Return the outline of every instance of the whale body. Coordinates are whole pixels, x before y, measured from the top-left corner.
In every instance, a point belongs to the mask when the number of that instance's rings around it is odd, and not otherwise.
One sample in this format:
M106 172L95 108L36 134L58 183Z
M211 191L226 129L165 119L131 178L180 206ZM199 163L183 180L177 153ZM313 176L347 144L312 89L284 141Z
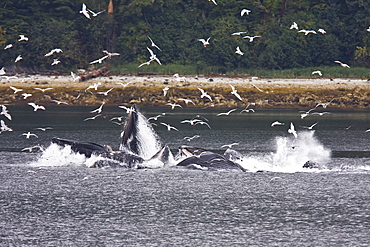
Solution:
M146 118L141 114L135 104L131 108L130 112L124 126L124 130L121 134L121 141L119 150L113 151L110 147L91 142L78 141L54 137L51 142L61 147L70 146L72 151L85 155L88 159L93 156L100 158L90 167L102 167L107 166L114 167L137 168L149 168L174 167L188 169L194 169L211 171L226 170L247 171L243 167L232 159L238 156L236 151L227 150L225 155L215 153L202 148L187 146L183 146L179 147L179 151L175 159L169 147L166 145L161 144L157 135Z

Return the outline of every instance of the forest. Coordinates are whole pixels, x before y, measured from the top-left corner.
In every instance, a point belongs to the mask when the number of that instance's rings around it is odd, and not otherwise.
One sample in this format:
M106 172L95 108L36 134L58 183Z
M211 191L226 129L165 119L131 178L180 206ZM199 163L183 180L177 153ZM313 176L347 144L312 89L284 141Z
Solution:
M149 47L163 65L185 65L194 66L200 71L207 67L214 67L220 73L241 68L251 68L271 70L326 66L341 66L333 61L340 61L354 67L370 67L370 0L214 0L134 0L3 0L0 4L0 67L12 68L17 67L28 68L38 72L52 71L67 72L72 69L98 67L108 63L117 66L132 64L136 67L150 59ZM121 54L105 59L100 63L89 64L104 56L103 50ZM144 71L151 66L160 66L155 60L148 64L136 69ZM50 50L60 48L63 52L45 56ZM82 13L82 5L85 3L89 19ZM209 45L204 45L199 39L209 39ZM18 41L21 35L27 36L28 41ZM159 48L152 47L149 36ZM237 46L244 54L235 54ZM53 59L57 59L61 62L52 66ZM22 60L15 62L18 55L22 55ZM243 9L251 10L247 13L241 14ZM315 30L307 34L301 30ZM247 36L258 36L251 41ZM237 32L244 32L240 35L231 35ZM293 29L294 21L298 27ZM12 43L11 49L5 47Z

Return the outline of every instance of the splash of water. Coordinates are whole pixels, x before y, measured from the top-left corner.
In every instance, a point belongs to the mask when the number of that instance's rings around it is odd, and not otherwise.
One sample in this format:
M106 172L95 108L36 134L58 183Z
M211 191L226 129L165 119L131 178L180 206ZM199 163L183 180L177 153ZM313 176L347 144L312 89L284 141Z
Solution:
M263 156L247 156L243 158L243 166L250 171L263 170L279 172L289 172L306 171L311 170L303 168L303 165L308 161L314 162L320 165L322 169L330 161L331 155L331 151L324 146L314 135L314 131L303 131L299 133L298 138L290 137L276 137L275 140L276 151Z
M71 147L67 145L64 147L62 147L56 144L52 143L50 146L45 149L37 161L34 162L29 165L34 166L85 166L86 164L86 159L85 155L77 153L73 151L72 151Z
M94 167L95 163L100 160L105 160L107 159L102 157L93 155L89 158L82 154L77 153L71 150L71 147L67 145L64 147L59 146L56 144L52 143L42 154L37 161L30 165L37 166L81 166ZM139 143L138 154L141 157L148 160L160 150L162 145L160 139L154 130L151 125L147 120L145 116L138 112L137 128L139 130L136 137ZM155 168L163 167L163 164L152 164L156 161L152 161L149 166ZM118 161L116 163L120 164Z
M143 158L145 159L149 159L150 158L154 155L161 149L162 145L160 139L145 116L139 112L137 112L138 116L137 125L138 132L136 137L139 143L138 151L138 155ZM125 149L125 148L121 146L120 149ZM123 136L123 133L120 135Z
M127 164L114 160L97 155L91 155L91 157L87 157L83 154L78 153L73 151L69 145L62 147L56 144L52 143L51 145L44 150L39 158L35 161L29 164L30 166L39 167L50 166L54 167L71 166L77 166L96 167L100 164L104 164L108 166L122 167L126 167Z
M237 162L246 169L252 172L260 170L279 172L287 172L308 171L312 170L303 168L303 165L308 161L315 162L323 167L330 161L331 151L323 146L320 142L314 135L314 131L304 131L299 133L298 138L290 137L275 137L275 151L264 155L245 155ZM56 144L51 144L42 154L38 160L30 165L39 166L83 166L92 167L98 159L103 159L102 157L94 156L87 158L82 154L76 153L72 151L70 146L61 147ZM165 167L164 163L156 159L149 160L161 147L161 143L156 133L143 115L139 114L138 126L140 130L138 136L140 143L140 155L146 159L145 167L158 168ZM180 161L174 162L172 156L172 164Z

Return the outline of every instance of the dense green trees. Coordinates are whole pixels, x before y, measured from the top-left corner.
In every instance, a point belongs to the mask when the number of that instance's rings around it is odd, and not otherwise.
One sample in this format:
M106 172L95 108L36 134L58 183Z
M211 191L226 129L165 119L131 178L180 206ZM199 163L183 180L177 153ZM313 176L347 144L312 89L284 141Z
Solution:
M114 13L110 15L106 11L89 19L79 13L83 2L93 11L106 10L109 0L87 0L83 1L67 0L4 0L0 5L0 67L15 65L29 67L39 71L56 70L65 71L76 67L87 68L92 60L102 57L104 49L121 53L120 57L116 57L108 62L120 64L145 62L150 58L146 47L151 46L147 36L151 37L162 50L154 50L163 64L188 64L203 68L207 66L219 67L222 71L240 68L254 68L281 69L328 65L338 66L332 63L336 59L356 66L370 66L370 32L366 31L370 24L370 0L364 0L217 0L218 6L207 0L113 0ZM51 67L52 58L47 58L43 55L55 47L61 48L64 54L57 54L62 62L56 67ZM289 28L293 21L297 23L300 29L315 30L317 34L305 34ZM252 42L239 36L232 36L231 33L243 31L249 36L262 35ZM209 46L205 47L197 39L211 37ZM30 38L28 42L17 42L20 33ZM244 7L253 11L248 15L241 16L240 12ZM13 59L20 54L24 57L20 64L15 64ZM244 53L243 57L234 53L237 45ZM14 45L12 49L2 50L9 43ZM316 31L320 28L327 30L325 35Z

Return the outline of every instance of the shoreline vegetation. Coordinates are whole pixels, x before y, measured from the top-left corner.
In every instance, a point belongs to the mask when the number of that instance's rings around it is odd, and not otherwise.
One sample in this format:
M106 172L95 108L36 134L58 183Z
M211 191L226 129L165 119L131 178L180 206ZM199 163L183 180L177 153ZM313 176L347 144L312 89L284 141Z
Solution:
M323 71L323 77L312 75L304 78L299 76L290 76L289 78L263 77L248 74L220 75L213 74L203 75L189 75L185 73L175 78L170 70L166 75L160 75L155 71L145 71L137 75L127 74L102 76L81 82L73 81L72 77L67 75L35 75L19 76L0 80L0 104L15 105L22 105L31 102L44 105L61 105L92 106L100 105L103 101L106 105L122 105L129 106L134 103L144 107L151 106L167 107L166 103L178 103L185 107L203 107L212 106L222 108L239 107L244 108L249 104L255 104L255 107L282 108L302 108L306 109L315 107L319 102L323 103L331 101L330 108L349 109L364 109L370 107L370 83L367 78L365 71L360 68L364 76L333 78L328 76ZM198 88L202 88L212 97L212 101L200 97L201 93ZM234 86L244 101L240 101L231 93L232 90L230 84ZM184 98L192 100L195 104L186 104L177 99ZM16 93L9 86L11 86L24 90ZM98 85L97 89L93 88L85 90L94 84ZM44 92L37 88L53 88ZM22 93L33 94L25 99ZM117 73L117 68L110 68L112 72ZM167 87L169 88L165 96L163 89ZM353 69L338 68L347 72ZM301 71L312 71L312 67ZM57 101L65 102L58 104Z

